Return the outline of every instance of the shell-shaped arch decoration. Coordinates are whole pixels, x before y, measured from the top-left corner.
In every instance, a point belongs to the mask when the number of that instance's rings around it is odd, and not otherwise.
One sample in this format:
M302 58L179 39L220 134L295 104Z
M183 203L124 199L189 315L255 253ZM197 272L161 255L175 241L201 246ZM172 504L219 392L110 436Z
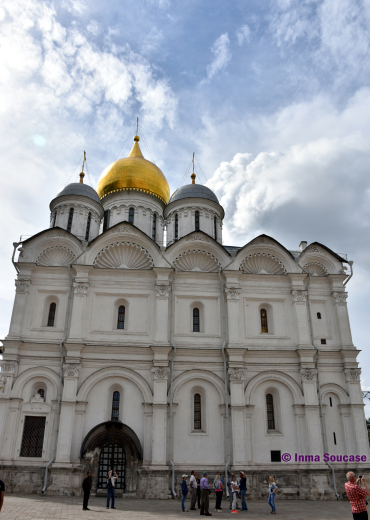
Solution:
M285 267L281 261L273 255L266 253L255 253L246 257L241 264L239 268L241 270L245 273L252 274L265 274L282 275L286 275L287 271Z
M318 262L309 262L303 266L303 269L309 273L314 276L328 276L329 273L324 265Z
M221 265L217 258L211 254L205 251L199 250L189 250L182 253L175 259L174 263L178 270L182 271L205 272L216 272L220 269Z
M153 259L147 250L137 244L126 242L116 242L105 247L95 258L93 265L98 268L112 268L135 269L151 269L154 265Z
M46 249L39 254L36 260L36 264L42 266L66 266L72 263L75 258L75 254L69 249L65 247L61 246L54 246Z

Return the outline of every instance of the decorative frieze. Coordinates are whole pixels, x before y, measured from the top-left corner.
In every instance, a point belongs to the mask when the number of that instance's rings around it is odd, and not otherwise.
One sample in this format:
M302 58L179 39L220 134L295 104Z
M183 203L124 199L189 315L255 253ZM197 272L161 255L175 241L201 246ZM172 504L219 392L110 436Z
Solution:
M264 237L258 237L251 243L261 245L270 245L273 243L268 238Z
M73 284L74 290L74 294L77 296L83 297L87 295L87 292L89 288L89 283L85 282L74 282Z
M313 246L310 246L304 250L306 254L307 252L314 253L323 253L323 251L320 247L316 245L311 245Z
M239 288L225 288L225 292L227 295L227 299L230 300L239 300L240 292L241 294L241 289Z
M332 294L333 300L334 298L335 303L346 303L346 300L348 296L348 293L346 292L333 292Z
M301 374L301 377L302 381L312 381L316 380L317 370L318 369L309 368L305 368L300 370Z
M65 378L66 377L78 377L79 373L81 369L81 364L77 363L65 363L67 364L63 364L63 369Z
M17 361L13 361L3 360L5 361L0 361L1 371L6 375L12 375L15 373L18 364Z
M120 226L115 228L111 230L111 233L124 233L137 234L137 230L132 226L128 225L122 225Z
M155 288L157 295L157 297L164 298L168 298L171 290L171 285L155 284L154 288Z
M28 278L27 280L15 280L16 292L19 293L24 292L28 292L31 282Z
M241 369L229 369L228 372L230 380L231 381L241 381L245 379L245 370Z
M291 294L292 294L292 298L294 302L305 302L307 299L307 291L301 290L293 290Z
M170 372L170 368L166 367L154 367L151 370L153 373L154 380L155 379L167 380Z
M185 238L186 241L198 241L209 242L210 240L208 238L201 234L195 233Z
M357 368L355 369L345 369L344 371L346 379L346 382L349 382L360 381L361 369Z

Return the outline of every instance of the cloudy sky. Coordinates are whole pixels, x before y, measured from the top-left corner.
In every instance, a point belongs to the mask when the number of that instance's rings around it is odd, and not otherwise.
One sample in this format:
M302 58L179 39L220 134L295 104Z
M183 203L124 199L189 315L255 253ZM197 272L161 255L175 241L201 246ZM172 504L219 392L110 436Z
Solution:
M190 0L143 0L136 2L125 0L62 0L56 1L0 0L0 57L1 237L1 279L0 336L7 335L14 293L15 272L11 263L12 243L22 235L31 235L49 226L49 202L67 182L77 181L83 150L87 152L89 176L85 179L95 187L101 171L119 156L126 156L131 147L136 116L140 117L143 154L150 158L148 149L166 176L173 192L181 183L194 150L199 161L198 180L215 190L225 209L225 244L242 245L260 233L270 234L290 249L297 249L300 240L318 241L354 260L354 278L348 283L349 307L355 345L361 350L362 386L370 390L370 358L367 325L369 317L370 98L369 69L370 0Z

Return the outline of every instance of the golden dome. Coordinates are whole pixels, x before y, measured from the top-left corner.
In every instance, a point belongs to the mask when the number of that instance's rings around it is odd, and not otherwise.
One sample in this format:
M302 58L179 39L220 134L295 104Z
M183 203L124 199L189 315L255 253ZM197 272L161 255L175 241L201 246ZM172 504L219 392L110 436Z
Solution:
M145 159L142 154L138 142L140 137L134 136L134 144L130 153L127 158L119 159L108 166L100 176L97 187L97 193L101 199L110 193L119 191L128 190L140 191L154 195L167 204L170 196L170 189L167 181L161 170L151 162Z

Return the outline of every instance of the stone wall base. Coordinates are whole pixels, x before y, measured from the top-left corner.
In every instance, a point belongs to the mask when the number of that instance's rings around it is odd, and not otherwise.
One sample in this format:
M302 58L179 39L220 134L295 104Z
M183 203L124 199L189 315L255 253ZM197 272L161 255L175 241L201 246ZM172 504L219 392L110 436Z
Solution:
M246 472L247 480L247 487L246 500L267 500L269 474L273 475L279 489L278 496L282 499L317 500L336 500L334 490L331 471L323 469L287 470L280 469L276 470L272 467L270 472L254 469ZM123 498L156 499L168 499L172 498L171 484L172 480L172 472L168 469L160 470L140 467L137 471L136 479L137 483L137 490L128 490L123 494ZM15 466L0 465L0 477L4 481L7 493L28 494L41 494L44 481L45 467ZM48 486L45 494L61 496L80 496L82 492L81 484L86 473L84 468L53 468L49 470ZM342 498L346 499L344 487L348 468L336 468L336 482L338 492ZM190 475L189 470L177 468L175 474L175 491L181 499L181 482L183 473ZM370 468L362 469L352 468L356 475L363 474L370 482ZM215 471L209 470L209 482L212 489ZM202 477L203 469L194 467L195 471ZM105 496L105 490L99 490L98 495ZM211 500L215 498L212 491ZM240 471L235 471L237 477Z

